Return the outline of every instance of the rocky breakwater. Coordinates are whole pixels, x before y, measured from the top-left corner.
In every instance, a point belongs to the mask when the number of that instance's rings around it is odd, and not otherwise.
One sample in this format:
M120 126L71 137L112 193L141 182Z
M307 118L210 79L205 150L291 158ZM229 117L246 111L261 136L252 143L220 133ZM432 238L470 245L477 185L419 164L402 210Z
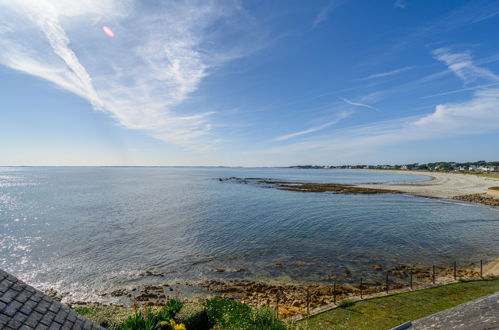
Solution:
M246 178L230 177L228 178L219 178L219 182L232 182L242 184L254 184L277 189L282 190L302 192L325 192L347 194L398 194L403 192L396 190L359 187L354 185L345 184L325 183L293 182L295 181L284 181L268 178Z
M453 198L457 200L461 200L470 202L479 203L491 206L499 206L499 187L493 187L488 189L486 193L480 194L474 194L464 195L453 197Z

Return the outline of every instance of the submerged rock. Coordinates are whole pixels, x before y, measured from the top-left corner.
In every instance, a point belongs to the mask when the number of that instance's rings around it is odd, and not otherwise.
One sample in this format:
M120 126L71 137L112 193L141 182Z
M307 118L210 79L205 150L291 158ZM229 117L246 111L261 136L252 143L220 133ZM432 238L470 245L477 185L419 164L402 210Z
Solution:
M115 290L109 293L112 297L118 297L123 296L128 294L128 291L125 289L118 289L116 290Z
M351 276L351 272L350 269L349 269L345 267L345 268L342 269L342 271L345 275L347 277Z
M296 260L298 261L293 261L289 263L293 265L302 266L309 265L310 263L311 262L302 261L300 260Z
M49 288L49 289L45 291L45 294L57 301L61 301L62 299L62 295L58 293L55 289L51 288Z
M224 272L227 270L223 268L215 268L213 269L212 270L212 271L217 272Z
M164 277L165 275L165 274L157 272L149 271L151 270L147 270L144 272L139 274L139 276L143 277L148 276L153 276Z

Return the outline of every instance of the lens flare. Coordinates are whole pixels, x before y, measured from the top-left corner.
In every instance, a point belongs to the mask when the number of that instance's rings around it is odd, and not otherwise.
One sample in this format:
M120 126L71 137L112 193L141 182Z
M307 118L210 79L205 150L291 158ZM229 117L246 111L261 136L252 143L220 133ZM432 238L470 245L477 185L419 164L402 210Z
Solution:
M113 31L107 26L103 26L102 29L106 35L110 37L114 37L115 35Z

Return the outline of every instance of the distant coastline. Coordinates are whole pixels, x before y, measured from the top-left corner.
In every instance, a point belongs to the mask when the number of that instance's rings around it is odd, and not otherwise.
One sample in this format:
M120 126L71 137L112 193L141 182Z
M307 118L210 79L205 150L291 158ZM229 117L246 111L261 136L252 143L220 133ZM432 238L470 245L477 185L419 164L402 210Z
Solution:
M382 189L402 191L404 193L417 196L435 198L448 198L480 203L493 206L499 206L499 199L487 195L488 189L499 185L499 178L488 177L476 175L471 175L453 172L449 173L417 170L418 171L408 170L385 170L359 169L366 171L379 171L391 173L398 173L402 172L411 174L424 175L433 178L427 181L399 184L363 184L354 186L362 188Z
M280 180L269 178L239 178L235 177L225 178L219 178L220 182L229 181L246 184L252 183L282 190L301 192L327 192L345 194L407 194L415 196L433 198L454 199L483 204L491 206L499 206L499 194L493 189L499 186L499 178L482 175L474 175L452 172L441 172L416 170L403 170L365 169L357 168L353 169L335 168L331 170L380 172L391 173L402 173L428 177L428 180L392 184L382 183L349 184L329 183L320 183Z
M416 163L388 165L389 164L367 165L363 164L353 165L300 165L290 166L290 168L307 169L362 169L385 170L414 170L427 171L450 172L470 173L474 174L483 173L495 173L499 176L499 161L492 161L488 162L481 159L480 161L459 163L455 162L436 162L424 164Z

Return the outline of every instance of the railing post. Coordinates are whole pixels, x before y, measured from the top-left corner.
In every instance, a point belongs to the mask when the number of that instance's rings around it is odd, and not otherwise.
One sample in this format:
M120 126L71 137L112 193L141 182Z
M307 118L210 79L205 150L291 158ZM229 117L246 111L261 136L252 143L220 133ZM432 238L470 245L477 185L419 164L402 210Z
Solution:
M361 277L360 282L360 287L359 285L360 293L360 298L363 299L363 294L362 287L363 281Z
M387 271L386 276L386 292L388 295L389 291L389 274Z
M279 292L277 292L276 297L276 318L279 318L279 301L280 297Z
M336 306L337 301L336 298L336 280L333 285L333 302Z
M433 264L432 269L432 281L434 285L435 283L435 267Z
M310 302L310 292L308 288L307 287L306 294L306 304L307 316L310 316L310 308L309 310Z
M413 287L413 277L412 268L410 272L409 271L410 279L410 288L412 291Z
M454 272L454 280L458 279L457 278L457 264L455 260L454 262L453 268Z
M480 263L480 276L483 281L483 261L481 258Z

